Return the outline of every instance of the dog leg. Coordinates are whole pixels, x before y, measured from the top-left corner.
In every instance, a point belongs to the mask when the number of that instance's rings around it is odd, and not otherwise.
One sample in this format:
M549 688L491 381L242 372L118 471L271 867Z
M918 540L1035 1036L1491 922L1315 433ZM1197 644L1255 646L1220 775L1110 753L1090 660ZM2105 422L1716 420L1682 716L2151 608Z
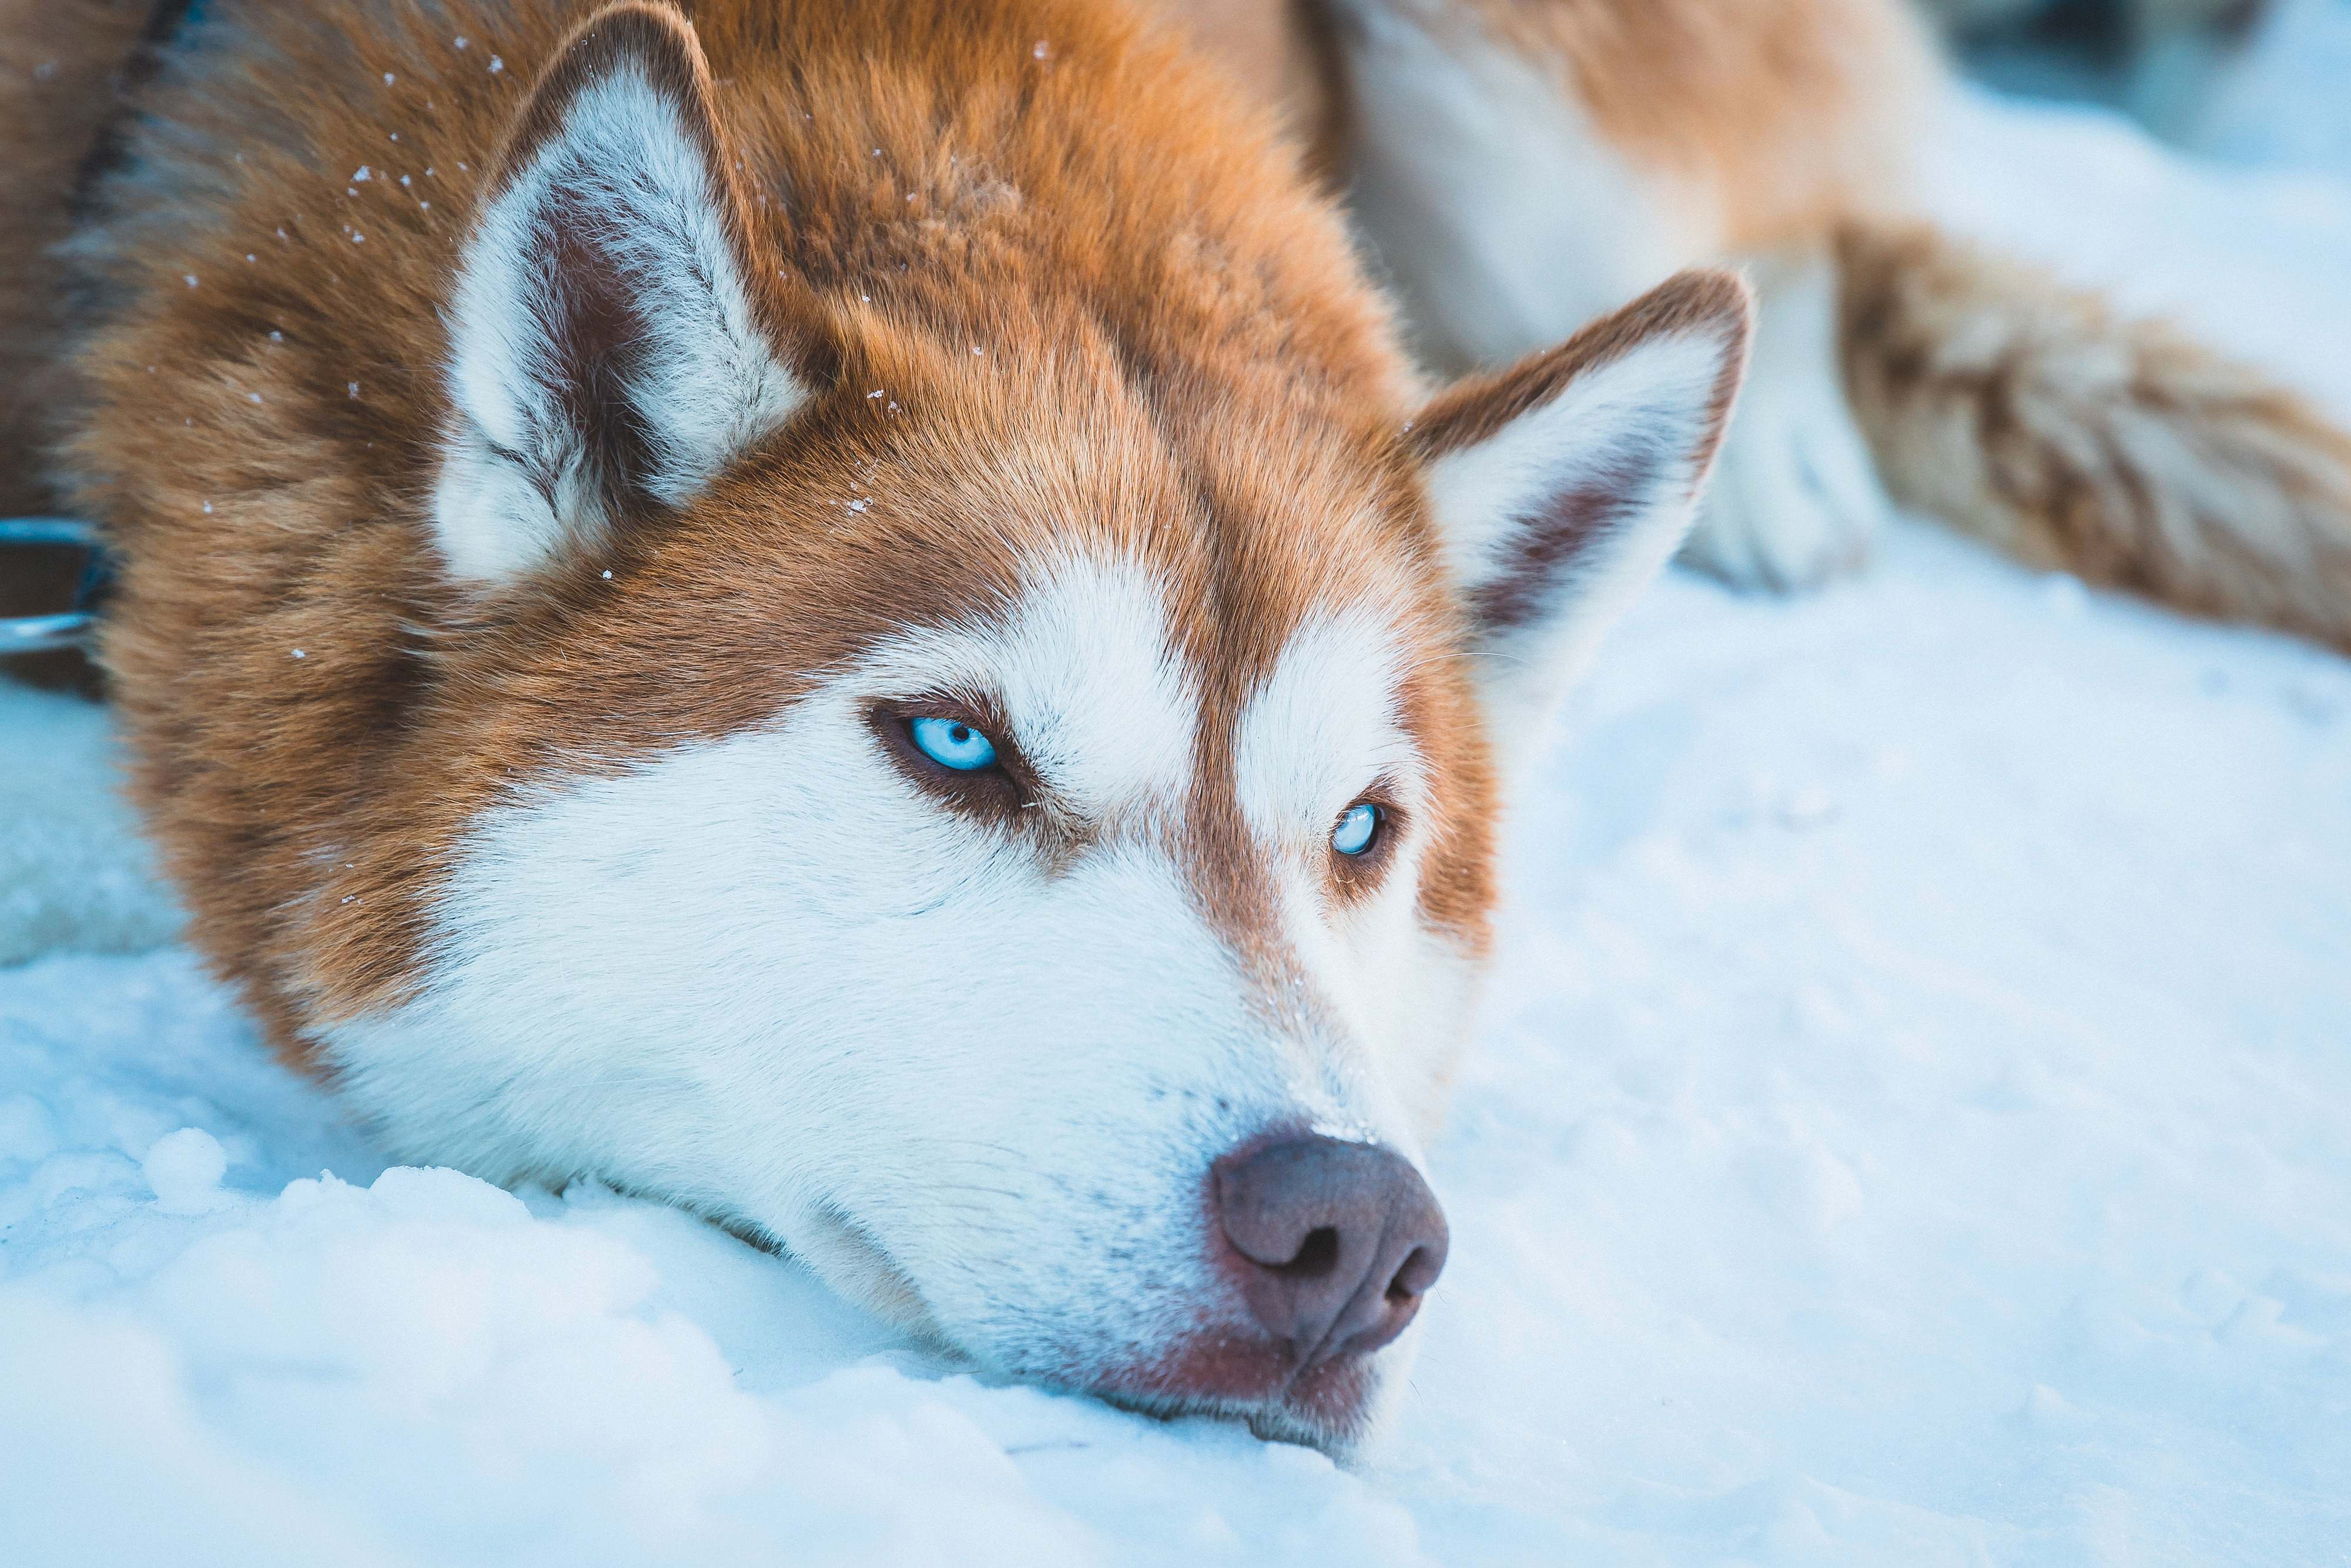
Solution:
M1842 382L1837 349L1837 280L1834 259L1824 254L1775 258L1751 267L1761 307L1748 382L1683 558L1740 588L1785 591L1814 586L1864 563L1889 505Z
M1431 7L1384 0L1339 0L1336 32L1349 102L1353 214L1402 306L1422 359L1449 374L1500 364L1558 341L1681 270L1721 253L1721 219L1710 197L1686 181L1634 164L1612 142L1548 62L1529 57Z

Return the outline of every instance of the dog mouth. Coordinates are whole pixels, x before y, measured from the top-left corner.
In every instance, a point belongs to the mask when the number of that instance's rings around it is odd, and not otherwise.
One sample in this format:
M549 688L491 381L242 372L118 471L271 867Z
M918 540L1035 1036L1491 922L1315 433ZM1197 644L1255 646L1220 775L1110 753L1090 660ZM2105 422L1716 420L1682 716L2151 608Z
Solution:
M1259 1439L1308 1447L1343 1459L1368 1436L1382 1377L1372 1355L1301 1356L1290 1346L1239 1328L1196 1331L1176 1347L1106 1375L1097 1370L1081 1371L1068 1362L1050 1371L998 1366L998 1370L1020 1381L1034 1381L1165 1421L1201 1416L1245 1427ZM836 1289L847 1288L863 1305L938 1351L984 1372L997 1359L963 1343L933 1316L915 1284L862 1228L827 1215L832 1223L817 1228L813 1235Z
M1370 1433L1384 1376L1374 1356L1347 1356L1300 1364L1287 1348L1241 1334L1210 1333L1196 1336L1169 1355L1084 1385L1086 1392L1115 1406L1164 1419L1207 1416L1242 1425L1259 1439L1305 1446L1343 1459L1360 1448Z
M988 1331L989 1312L978 1323L942 1321L915 1277L873 1231L835 1201L819 1201L799 1209L778 1241L838 1291L938 1352L985 1375L1045 1385L1165 1421L1202 1416L1243 1427L1260 1440L1309 1447L1346 1463L1373 1434L1395 1359L1383 1352L1416 1317L1426 1281L1393 1261L1365 1277L1397 1275L1363 1322L1328 1312L1268 1322L1269 1308L1249 1296L1251 1275L1223 1249L1209 1300L1193 1299L1158 1333L1105 1343L1081 1333L1068 1337L1029 1318L1030 1333L1005 1341ZM1300 1268L1268 1270L1256 1271L1286 1278Z
M1260 1440L1307 1447L1344 1460L1369 1435L1382 1377L1371 1356L1353 1355L1301 1362L1290 1348L1238 1329L1197 1331L1175 1349L1112 1373L1081 1372L1067 1364L1051 1371L998 1369L1018 1380L1044 1383L1140 1415L1168 1421L1204 1416L1244 1427ZM962 1346L934 1317L914 1282L865 1231L828 1208L814 1226L802 1224L794 1252L803 1262L814 1263L835 1288L936 1351L984 1371L993 1358Z
M1353 1455L1369 1436L1381 1375L1368 1361L1326 1362L1298 1375L1279 1399L1250 1413L1247 1423L1259 1439L1303 1445L1340 1457Z

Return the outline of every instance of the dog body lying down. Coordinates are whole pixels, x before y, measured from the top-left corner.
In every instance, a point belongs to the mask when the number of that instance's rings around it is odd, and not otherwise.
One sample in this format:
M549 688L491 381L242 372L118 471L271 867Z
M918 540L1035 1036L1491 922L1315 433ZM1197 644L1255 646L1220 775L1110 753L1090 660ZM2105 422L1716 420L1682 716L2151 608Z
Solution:
M1043 0L592 5L214 5L166 64L78 241L99 320L74 352L89 400L60 471L119 549L121 580L105 649L146 810L206 950L292 1056L328 1078L397 1153L508 1181L594 1178L674 1200L802 1256L841 1290L1008 1374L1344 1447L1399 1384L1400 1336L1444 1260L1445 1222L1418 1170L1487 944L1497 741L1528 733L1609 615L1673 552L1729 409L1749 330L1747 290L1726 274L1695 274L1520 369L1424 397L1340 222L1273 129L1173 35L1108 5Z
M1742 579L1800 581L1854 556L1844 502L1873 486L1863 428L1895 484L2032 550L2052 541L2181 601L2327 632L2334 601L2282 567L2280 539L2325 561L2331 430L2189 347L1875 221L1898 207L1902 83L1933 76L1892 10L1855 0L1724 6L1345 2L1321 15L1189 5L1170 19L1094 0L710 0L691 8L566 0L219 0L142 53L135 120L95 123L78 165L19 160L27 246L70 229L73 331L19 253L3 272L9 351L73 411L47 483L110 531L121 575L103 654L137 759L136 790L209 954L291 1058L330 1080L397 1154L508 1181L593 1178L680 1203L804 1258L838 1288L996 1371L1344 1449L1390 1405L1447 1237L1419 1168L1487 954L1495 817L1512 762L1614 614L1683 541L1724 434L1750 340L1750 290L1687 263L1767 254L1760 403L1729 426L1733 496L1707 511L1698 549ZM1534 355L1429 394L1305 153L1343 168L1428 357L1460 367ZM68 59L89 89L131 43L103 5ZM2126 372L2115 385L2043 382L2085 345ZM2275 526L2249 556L2211 549L2217 512Z
M1756 283L1761 314L1750 377L1690 541L1687 559L1743 588L1804 589L1865 562L1890 496L2033 564L2146 594L2198 613L2260 622L2351 648L2351 435L2294 394L2157 321L2120 319L2101 299L1948 239L1919 220L1916 164L1942 127L1948 80L1909 7L1888 0L1332 0L1332 80L1341 84L1352 204L1427 359L1454 370L1507 361L1693 264L1739 265Z

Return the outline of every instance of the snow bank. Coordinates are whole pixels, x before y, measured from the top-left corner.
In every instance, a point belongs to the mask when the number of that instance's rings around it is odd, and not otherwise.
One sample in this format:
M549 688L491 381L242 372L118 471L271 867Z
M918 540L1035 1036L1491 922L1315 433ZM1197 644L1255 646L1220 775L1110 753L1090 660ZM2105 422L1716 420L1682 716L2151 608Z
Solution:
M0 1532L9 1563L2064 1563L2338 1562L2351 1525L2351 663L2271 637L2187 624L1907 529L1872 576L1801 602L1751 601L1677 577L1620 636L1509 837L1512 900L1498 991L1434 1173L1456 1230L1404 1430L1366 1475L1202 1422L1163 1425L1028 1388L988 1386L899 1341L781 1261L666 1209L600 1191L507 1193L452 1172L384 1168L320 1094L276 1066L183 951L52 956L0 973ZM2271 193L2181 175L2176 208L2215 228L2181 246L2315 257L2351 227L2342 190L2296 218ZM2019 184L2049 190L2064 158L2150 225L2170 203L2113 174L2162 168L2101 124L1983 110L1989 131L2036 151ZM3 693L0 725L12 757L105 754L86 714ZM39 793L9 772L0 900L46 885ZM129 893L43 920L105 946L164 917ZM2042 242L2095 269L2098 235ZM2231 230L2259 207L2271 239Z
M790 1560L972 1563L1185 1563L1284 1546L1373 1563L1413 1561L1410 1517L1319 1457L1203 1425L1166 1427L1022 1388L987 1389L891 1339L800 1271L671 1210L593 1190L515 1195L449 1170L382 1169L319 1095L261 1056L248 1030L183 954L133 959L55 958L0 977L0 1505L13 1563L745 1563Z

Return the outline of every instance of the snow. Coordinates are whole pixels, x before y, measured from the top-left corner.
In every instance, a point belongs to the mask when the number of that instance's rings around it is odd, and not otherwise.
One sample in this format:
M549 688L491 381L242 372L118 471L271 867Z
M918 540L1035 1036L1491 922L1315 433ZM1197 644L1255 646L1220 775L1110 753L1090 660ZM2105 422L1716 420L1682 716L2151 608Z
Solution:
M141 1162L141 1173L164 1213L201 1212L221 1205L221 1182L227 1169L227 1156L216 1139L199 1128L186 1127L157 1140Z
M132 951L152 946L177 928L171 900L155 886L151 858L114 787L118 759L101 711L73 698L27 690L0 679L0 966L62 947L98 951Z
M1905 526L1871 575L1800 601L1746 600L1677 575L1637 611L1573 708L1541 783L1512 821L1499 980L1432 1173L1455 1228L1402 1430L1362 1472L1202 1421L1165 1425L959 1372L831 1297L805 1271L667 1208L595 1189L509 1193L450 1171L385 1167L321 1092L277 1065L183 948L101 781L115 760L99 717L65 701L0 689L0 1520L10 1563L2340 1563L2351 1518L2351 662L2278 637L2189 623ZM2106 120L1974 104L1978 176L1957 152L1937 199L2075 269L2132 266L2135 290L2202 293L2200 322L2319 388L2344 373L2351 190L2317 177L2180 169Z
M1926 173L1927 212L1955 231L2039 262L2072 283L2098 287L2131 313L2168 315L2210 342L2227 346L2330 406L2351 408L2351 320L2343 281L2351 249L2351 188L2344 179L2293 169L2236 170L2205 160L2183 161L2102 109L2053 104L2021 105L1970 94L1960 100L1949 137L1930 149ZM2340 114L2351 127L2351 103Z

